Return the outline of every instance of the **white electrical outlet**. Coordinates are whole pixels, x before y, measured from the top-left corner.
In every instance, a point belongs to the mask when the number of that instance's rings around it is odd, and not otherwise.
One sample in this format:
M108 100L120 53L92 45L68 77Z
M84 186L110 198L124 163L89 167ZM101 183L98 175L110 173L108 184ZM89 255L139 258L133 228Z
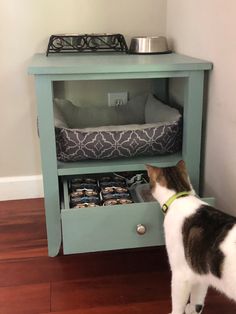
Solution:
M128 101L128 92L117 92L115 93L108 93L108 106L117 106L126 105Z

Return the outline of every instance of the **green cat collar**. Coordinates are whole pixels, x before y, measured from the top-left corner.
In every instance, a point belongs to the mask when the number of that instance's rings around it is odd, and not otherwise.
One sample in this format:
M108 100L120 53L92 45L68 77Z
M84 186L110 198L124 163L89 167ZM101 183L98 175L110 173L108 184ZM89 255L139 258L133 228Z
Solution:
M170 205L177 199L181 197L190 195L192 193L185 191L184 192L180 192L175 194L171 197L163 204L162 209L163 212L166 213Z

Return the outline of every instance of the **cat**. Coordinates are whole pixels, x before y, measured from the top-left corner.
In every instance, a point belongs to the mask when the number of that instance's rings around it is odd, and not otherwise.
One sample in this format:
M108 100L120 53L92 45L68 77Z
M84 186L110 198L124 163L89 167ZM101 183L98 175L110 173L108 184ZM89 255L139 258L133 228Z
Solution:
M172 273L171 287L172 309L172 314L198 314L202 313L207 292L209 285L224 293L236 302L236 218L220 211L212 207L198 198L190 182L184 161L179 161L176 166L164 168L159 168L147 165L147 169L152 195L159 203L165 213L164 224L164 229L167 252Z

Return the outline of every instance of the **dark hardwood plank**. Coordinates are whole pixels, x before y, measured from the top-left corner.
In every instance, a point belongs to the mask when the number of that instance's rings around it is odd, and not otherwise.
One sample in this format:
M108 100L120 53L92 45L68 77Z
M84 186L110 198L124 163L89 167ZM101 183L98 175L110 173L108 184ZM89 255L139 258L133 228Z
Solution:
M46 240L41 240L43 241L34 241L31 246L29 242L25 247L23 246L20 247L16 246L11 246L11 248L2 249L2 250L0 254L0 262L1 260L18 259L36 257L46 256L47 254Z
M50 284L27 285L25 286L3 287L0 288L0 314L33 314L45 312L50 312Z
M9 260L0 262L0 286L40 283L52 281L62 281L78 279L95 278L105 276L118 276L124 274L128 274L161 271L168 271L169 268L167 263L165 249L163 248L152 248L152 249L102 252L96 253L81 254L66 256L59 256L54 258L44 257L27 258L16 260Z
M236 303L235 303L227 298L227 297L212 289L211 288L207 296L206 301L205 308L203 314L218 314L222 313L229 314L235 314L236 312Z
M41 256L47 256L47 244L46 235L45 218L42 200L28 200L26 201L0 202L0 228L1 232L0 243L0 261L5 260Z
M0 204L0 212L6 213L6 209L8 211L14 210L12 211L25 209L29 212L33 209L44 209L44 199L42 198L37 198L35 199L16 200L6 201L1 201Z
M125 275L96 278L88 280L83 280L52 283L51 292L51 311L59 311L71 309L106 306L121 305L140 302L150 302L158 300L166 300L170 294L170 289L169 285L170 279L169 274L165 272L161 273L156 273L149 272L147 273L131 274Z
M160 314L169 313L171 310L171 306L169 301L167 300L157 300L159 301L146 302L142 303L140 302L128 304L123 304L115 306L108 306L98 307L70 310L52 312L55 314L144 314L142 313L151 314ZM50 314L48 313L41 313L44 314Z
M38 313L85 314L128 314L151 313L162 314L170 312L170 275L165 248L162 247L81 254L48 258L47 253L46 232L43 199L31 200L0 202L0 314L31 314ZM220 314L224 313L231 314L236 313L236 304L212 289L207 296L204 314Z
M170 299L166 300L162 300L143 302L138 302L127 304L122 304L107 306L86 308L70 310L58 311L51 311L55 314L122 314L141 314L145 313L150 314L161 314L170 313L171 309L171 304ZM214 297L207 297L207 301L204 310L203 314L220 314L224 313L229 314L236 314L236 305L231 302L232 301L227 300L224 296L219 295ZM49 314L48 312L43 314Z
M79 313L94 313L99 313L99 309L104 311L104 313L121 313L121 308L124 313L141 313L141 309L139 308L139 304L143 311L142 313L150 313L154 312L159 313L159 308L161 313L169 313L171 307L170 286L170 274L165 273L158 273L138 274L108 278L99 278L96 280L82 282L76 281L56 283L52 285L52 312L61 312L75 309ZM236 304L228 299L223 295L211 289L206 299L206 305L204 311L205 314L218 314L223 313L232 314L236 314Z

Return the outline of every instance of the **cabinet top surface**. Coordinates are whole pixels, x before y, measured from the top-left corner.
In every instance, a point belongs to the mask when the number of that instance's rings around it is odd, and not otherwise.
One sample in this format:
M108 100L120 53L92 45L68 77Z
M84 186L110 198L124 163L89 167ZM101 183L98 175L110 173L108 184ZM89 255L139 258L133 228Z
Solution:
M44 54L35 54L32 59L29 66L28 71L29 74L41 75L46 74L65 74L106 73L119 73L142 72L182 71L205 70L210 70L212 67L212 63L207 61L174 53L159 55L133 55L109 53L103 53L91 54L82 53L80 54L56 54L47 56Z

